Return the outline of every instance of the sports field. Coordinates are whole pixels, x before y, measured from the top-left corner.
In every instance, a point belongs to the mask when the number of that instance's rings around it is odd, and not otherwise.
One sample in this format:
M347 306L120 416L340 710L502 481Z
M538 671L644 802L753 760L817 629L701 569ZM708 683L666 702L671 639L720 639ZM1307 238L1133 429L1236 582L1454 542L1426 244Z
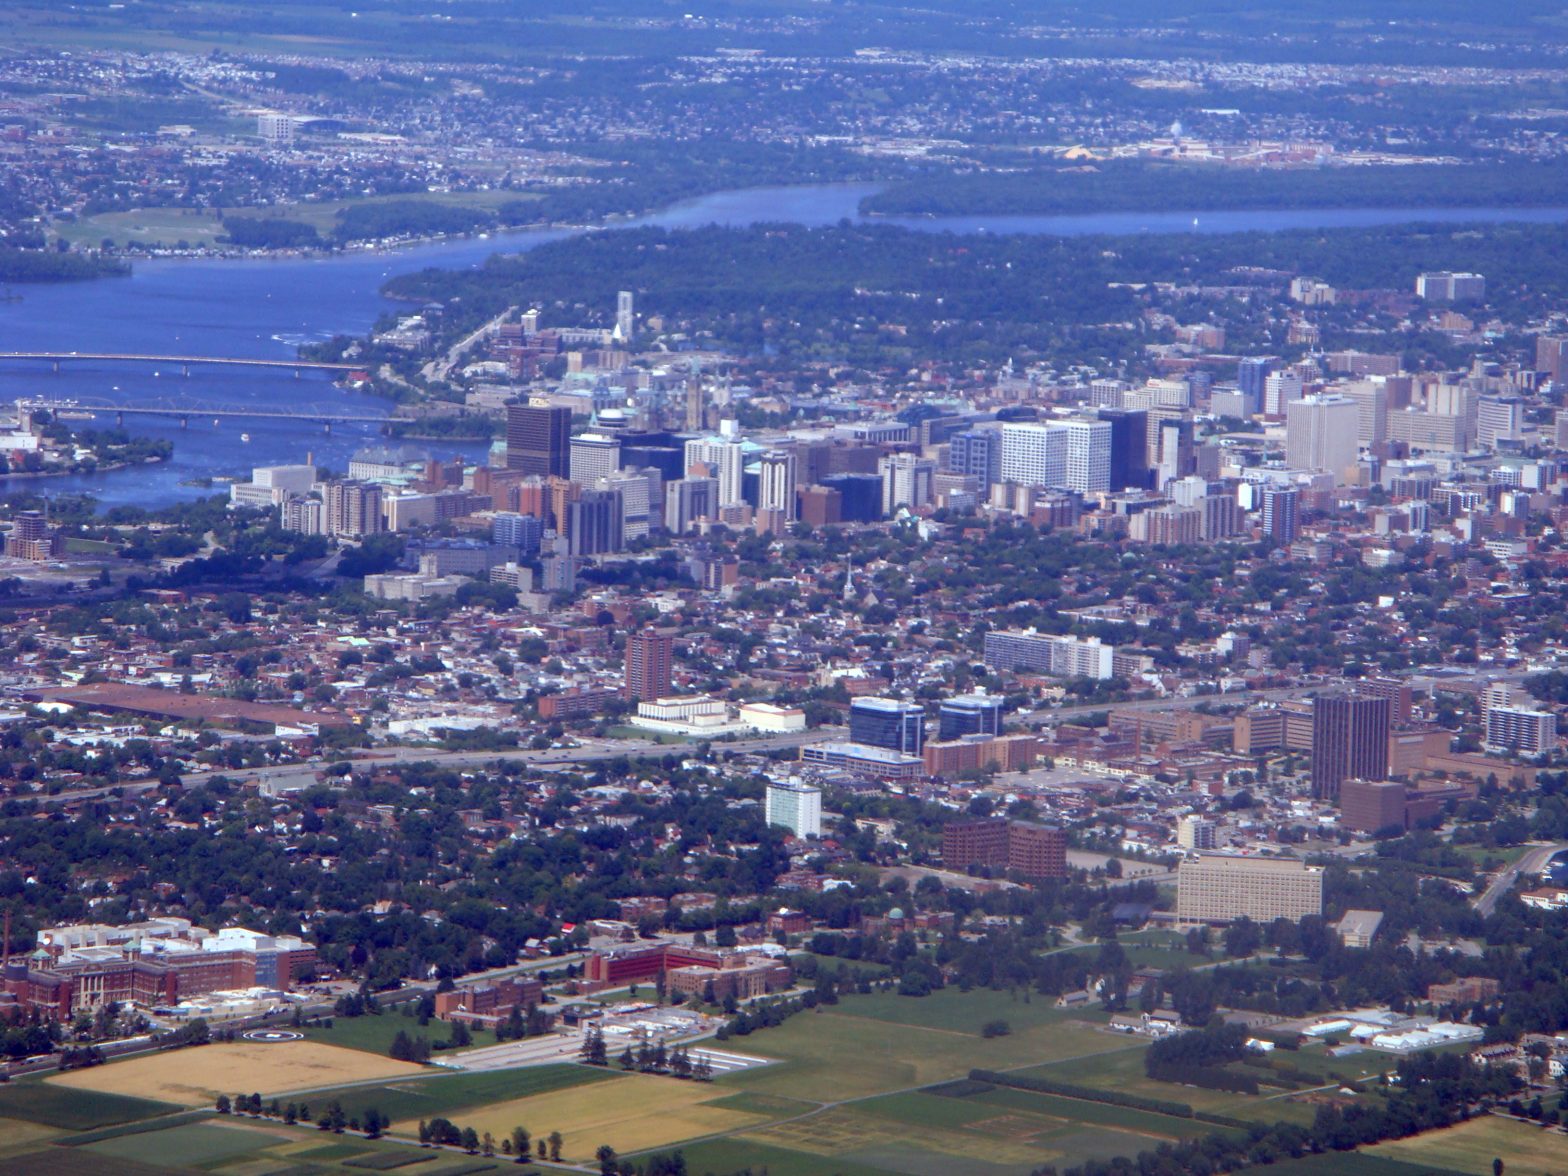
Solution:
M131 1059L48 1078L47 1086L143 1097L186 1106L203 1106L213 1101L217 1095L255 1092L271 1095L298 1090L423 1073L422 1067L358 1051L304 1040L270 1044L243 1042L214 1044Z
M712 1085L630 1073L616 1081L569 1088L469 1109L453 1119L461 1125L502 1138L521 1124L537 1137L558 1130L564 1139L563 1157L575 1161L591 1160L598 1146L607 1144L624 1154L659 1148L701 1135L742 1129L764 1121L764 1116L710 1104L726 1093ZM397 1122L393 1131L407 1135L417 1132L417 1120Z
M1504 1159L1506 1176L1564 1176L1568 1171L1568 1135L1497 1116L1486 1116L1443 1130L1378 1145L1366 1151L1366 1155L1417 1164L1428 1164L1463 1173L1490 1176L1494 1158Z

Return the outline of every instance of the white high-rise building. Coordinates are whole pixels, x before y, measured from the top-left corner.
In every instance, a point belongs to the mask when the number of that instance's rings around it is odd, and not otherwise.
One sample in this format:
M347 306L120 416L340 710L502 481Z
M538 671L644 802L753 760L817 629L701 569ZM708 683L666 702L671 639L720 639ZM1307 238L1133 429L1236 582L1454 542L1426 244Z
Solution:
M1300 375L1291 371L1273 372L1267 376L1264 383L1264 400L1263 411L1265 415L1281 416L1285 414L1287 404L1302 397L1304 386Z
M1108 421L1073 420L1051 425L1053 429L1062 430L1066 435L1065 458L1065 476L1058 485L1085 495L1108 490L1110 485L1113 427Z
M1286 463L1292 469L1323 471L1332 474L1338 483L1347 480L1347 471L1355 466L1358 459L1361 411L1357 402L1345 396L1325 395L1309 397L1287 404Z
M1212 850L1218 848L1218 827L1215 822L1194 814L1190 814L1182 817L1178 823L1176 834L1178 847L1189 850Z
M618 472L620 465L620 439L606 434L586 433L571 438L569 445L569 479L585 486L591 486L601 478L607 478Z
M792 521L797 517L797 466L796 455L791 451L777 450L765 453L761 459L759 472L758 505L759 510L784 512L786 519Z
M1481 396L1476 399L1476 440L1478 447L1488 450L1496 449L1499 442L1517 440L1521 435L1524 424L1524 403L1520 398L1505 396Z
M909 453L897 453L881 458L878 465L883 485L883 514L891 516L901 507L916 508L930 504L934 499L935 461Z
M632 291L618 291L616 317L614 335L617 341L627 344L632 342L635 331L634 298Z
M821 837L822 792L818 787L786 781L782 783L769 783L766 790L765 817L767 825L787 827L797 837Z
M684 449L685 469L689 477L693 466L701 464L707 467L707 476L713 477L718 482L719 506L740 505L742 501L744 446L740 440L716 436L687 440Z
M1001 427L1000 477L1002 481L1028 485L1047 485L1047 473L1052 463L1050 451L1054 440L1050 431L1044 424L1026 423L1008 423ZM1065 437L1057 436L1056 444L1064 443ZM1059 464L1065 468L1065 452Z

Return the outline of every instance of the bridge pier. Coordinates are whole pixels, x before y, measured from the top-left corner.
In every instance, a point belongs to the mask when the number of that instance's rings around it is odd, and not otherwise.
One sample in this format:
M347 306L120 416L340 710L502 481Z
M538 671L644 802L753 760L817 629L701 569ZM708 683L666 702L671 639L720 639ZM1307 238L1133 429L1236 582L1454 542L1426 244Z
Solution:
M330 435L332 431L332 421L324 421L323 424L325 433Z
M180 427L183 429L188 429L188 416L182 414L179 418Z
M124 412L116 412L116 421L117 427L123 427L124 423Z
M187 363L187 365L182 365L182 375L188 379L190 375L190 367Z
M302 378L302 371L303 369L296 367L293 372L294 378L297 380Z
M61 367L61 362L57 359L52 361L52 370L54 374L59 374Z

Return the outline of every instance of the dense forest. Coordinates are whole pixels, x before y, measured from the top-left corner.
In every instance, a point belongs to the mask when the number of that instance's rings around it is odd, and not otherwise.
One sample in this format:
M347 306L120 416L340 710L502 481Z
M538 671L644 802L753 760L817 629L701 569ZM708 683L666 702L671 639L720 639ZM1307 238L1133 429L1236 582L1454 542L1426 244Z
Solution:
M448 303L447 332L455 338L509 305L541 305L549 322L578 322L612 307L617 289L637 290L640 308L674 322L687 334L739 352L832 358L870 365L927 357L1126 357L1139 353L1145 340L1136 321L1147 302L1137 283L1284 284L1281 277L1258 276L1258 270L1315 275L1341 287L1410 289L1417 272L1441 267L1486 273L1493 305L1503 317L1519 321L1568 299L1568 278L1557 261L1568 249L1568 225L1426 225L1318 232L1073 237L958 235L843 223L822 229L780 224L672 232L649 228L598 233L557 242L465 272L430 270L397 278L386 289L393 297Z
M1390 208L1542 207L1559 203L1568 179L1568 165L1561 163L1328 167L1255 170L1190 163L1150 163L1126 161L1081 166L1059 165L1019 172L921 176L897 183L861 201L862 212L886 215L1044 215L1129 211L1187 211Z

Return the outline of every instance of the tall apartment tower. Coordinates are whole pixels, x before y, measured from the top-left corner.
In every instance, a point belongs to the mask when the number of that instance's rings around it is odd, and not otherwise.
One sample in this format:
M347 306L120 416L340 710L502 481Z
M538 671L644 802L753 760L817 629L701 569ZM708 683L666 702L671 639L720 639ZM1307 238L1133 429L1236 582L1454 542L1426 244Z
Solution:
M1295 487L1271 487L1264 490L1262 506L1262 529L1265 536L1278 544L1283 545L1294 542L1298 531L1299 519L1300 491Z
M626 645L624 696L631 701L656 699L670 696L673 692L673 637L650 630L645 630L628 637Z
M822 791L814 786L786 781L767 785L765 796L765 818L768 825L788 828L797 837L821 837L821 829Z
M1318 696L1313 703L1312 792L1315 799L1337 801L1341 786L1348 778L1375 781L1386 779L1389 772L1389 741L1392 709L1388 698L1359 697L1349 694Z
M325 533L330 536L352 538L384 532L387 528L383 510L383 494L380 485L352 480L327 482L324 486L324 508L323 513Z
M758 510L774 510L783 512L786 520L793 521L797 516L797 460L793 452L775 450L764 453L760 461L760 472L758 490Z
M617 341L628 345L633 341L635 330L634 296L631 291L621 290L617 296L617 307L614 333Z
M506 444L506 467L529 475L567 477L569 472L569 454L571 423L571 412L569 408L516 403L507 405Z
M1359 454L1361 408L1355 400L1343 395L1306 396L1286 405L1286 461L1290 468L1329 472L1340 485L1347 481L1346 471L1355 466Z
M1263 405L1266 381L1271 372L1272 357L1244 357L1238 363L1237 382L1246 412L1251 415L1261 412Z

